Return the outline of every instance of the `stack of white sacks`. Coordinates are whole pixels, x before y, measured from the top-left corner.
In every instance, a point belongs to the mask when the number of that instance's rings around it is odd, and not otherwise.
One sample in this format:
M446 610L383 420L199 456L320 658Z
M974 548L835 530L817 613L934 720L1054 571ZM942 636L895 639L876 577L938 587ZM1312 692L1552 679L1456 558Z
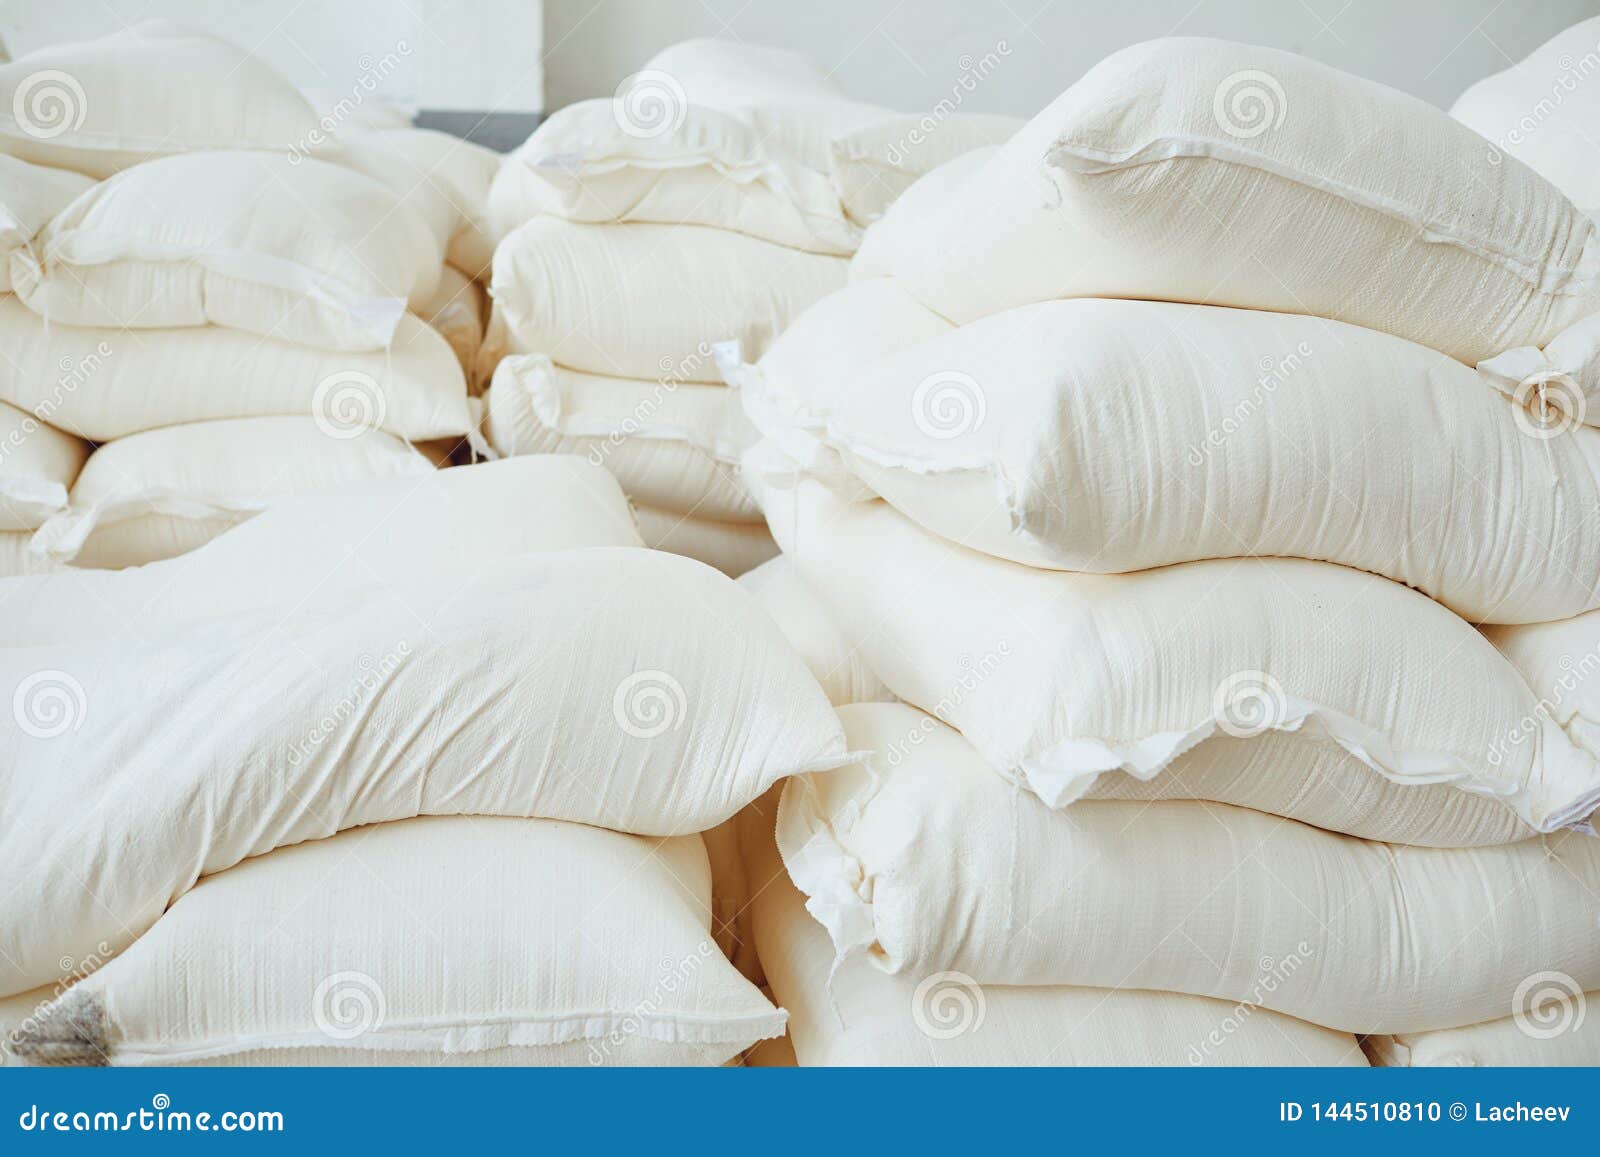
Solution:
M917 183L865 237L844 289L807 312L741 379L747 409L768 437L745 461L784 556L750 579L836 698L857 767L789 782L774 815L770 799L742 825L759 954L801 1063L1596 1063L1600 1034L1584 993L1600 988L1600 845L1588 825L1600 799L1600 430L1600 258L1596 226L1544 180L1427 104L1289 54L1214 41L1168 39L1110 56L1000 148L971 153Z
M477 465L290 499L190 554L137 569L14 578L0 585L0 685L14 689L15 726L0 731L0 839L9 898L1 903L0 1018L7 1060L35 1064L720 1064L783 1030L784 1016L719 953L711 925L711 872L700 832L723 822L785 775L832 769L847 760L840 722L813 677L749 595L708 566L641 547L625 497L604 470L567 455Z
M480 378L492 380L485 405L485 439L498 454L580 453L613 471L632 500L647 543L706 561L736 576L776 552L759 510L737 478L737 461L757 436L723 382L719 362L755 358L808 306L843 286L862 220L873 218L911 175L933 164L926 151L879 165L882 149L907 133L906 119L883 108L852 102L808 63L787 52L702 39L672 46L623 83L615 97L581 102L555 112L501 168L490 195L490 218L502 239L494 260L492 315ZM998 117L967 129L983 141L1007 130Z
M464 365L474 361L482 325L482 291L472 283L491 255L482 213L497 157L465 142L418 130L366 130L351 108L323 117L286 81L230 43L155 22L97 41L51 47L0 67L0 97L13 115L0 119L8 230L6 296L0 299L0 400L96 449L87 459L70 441L50 450L48 517L4 532L34 531L29 558L9 542L0 560L8 573L54 563L121 568L184 553L287 495L359 480L425 474L446 460L470 428Z

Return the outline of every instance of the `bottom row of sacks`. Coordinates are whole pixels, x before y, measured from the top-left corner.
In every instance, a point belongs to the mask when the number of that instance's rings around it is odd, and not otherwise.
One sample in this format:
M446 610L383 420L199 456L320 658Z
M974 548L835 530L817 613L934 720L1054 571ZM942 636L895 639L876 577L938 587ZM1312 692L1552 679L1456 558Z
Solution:
M1013 792L953 730L903 704L841 707L851 747L879 753L848 770L787 781L737 818L754 951L774 1000L790 1014L786 1046L758 1045L748 1062L814 1065L1580 1065L1600 1062L1600 1026L1587 1017L1585 987L1598 988L1594 895L1600 875L1600 842L1570 831L1496 849L1434 849L1372 844L1237 807L1199 803L1086 802L1060 812Z

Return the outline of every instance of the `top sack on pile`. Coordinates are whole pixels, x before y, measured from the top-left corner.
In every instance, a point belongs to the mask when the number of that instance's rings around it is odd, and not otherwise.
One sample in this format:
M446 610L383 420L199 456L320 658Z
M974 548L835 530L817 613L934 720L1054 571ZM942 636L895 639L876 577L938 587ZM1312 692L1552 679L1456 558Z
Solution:
M1049 298L1090 296L1148 298L1314 314L1395 333L1472 363L1519 346L1542 346L1566 326L1600 309L1600 248L1593 225L1554 188L1519 162L1488 163L1483 140L1425 102L1289 53L1213 40L1167 39L1134 46L1105 59L946 195L899 201L863 248L855 276L893 272L923 302L957 323Z
M582 101L555 112L503 165L491 191L490 216L501 236L541 213L582 222L631 221L704 225L733 230L800 249L837 255L853 253L860 238L827 177L832 136L890 115L885 109L849 101L802 57L770 48L699 39L669 47L624 81L613 98Z
M150 21L97 40L49 46L0 67L0 152L101 178L150 159L190 151L226 149L308 150L323 136L316 111L285 78L229 42L165 21Z
M34 312L60 324L144 329L215 324L315 347L350 350L382 348L389 344L408 304L426 302L436 286L444 254L424 220L375 180L336 164L308 159L295 163L271 153L228 151L166 157L120 173L77 199L40 233L31 251L15 251L9 259L13 290Z
M1488 139L1489 145L1479 144L1491 164L1501 164L1503 152L1532 167L1585 211L1600 210L1600 168L1594 164L1594 138L1600 131L1600 92L1588 81L1600 67L1600 16L1565 29L1508 69L1485 78L1468 88L1452 106L1450 115Z

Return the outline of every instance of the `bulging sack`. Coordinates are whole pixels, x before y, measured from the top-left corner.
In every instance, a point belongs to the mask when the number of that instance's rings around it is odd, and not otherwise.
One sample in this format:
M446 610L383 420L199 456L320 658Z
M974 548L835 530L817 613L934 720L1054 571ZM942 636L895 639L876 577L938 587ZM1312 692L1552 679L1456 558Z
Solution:
M713 108L686 105L669 86L659 90L642 78L636 88L612 98L578 102L554 112L503 164L490 191L490 216L501 237L542 214L580 222L649 222L722 228L803 250L840 255L853 253L860 239L859 229L847 219L827 176L801 163L741 118Z
M664 510L636 502L634 510L641 538L650 548L692 558L712 567L735 579L777 555L780 550L763 522L727 522Z
M856 702L893 701L893 694L864 663L857 648L845 638L801 578L791 560L780 555L743 574L739 580L779 627L835 706Z
M34 415L0 401L0 533L34 530L67 507L69 491L88 457L90 445L37 419Z
M316 349L220 327L126 331L112 327L79 327L46 323L14 296L0 296L0 345L8 354L0 362L0 398L94 442L103 442L162 427L221 419L298 415L320 416L337 427L370 426L415 441L462 435L469 427L465 381L448 343L424 322L409 315L401 318L389 349L357 352Z
M576 454L606 468L619 480L628 496L645 506L716 521L760 523L762 514L738 478L739 458L759 437L744 415L737 391L689 382L635 380L580 373L555 365L549 358L536 354L507 357L498 364L486 401L484 436L490 447L501 456L537 454Z
M744 357L753 360L810 304L845 284L846 263L843 259L794 250L723 230L648 224L588 225L541 217L514 231L496 251L491 294L506 329L510 353L544 353L555 363L589 373L649 380L720 382L711 347L723 341L738 341Z
M179 625L135 652L118 640L89 640L0 649L0 681L17 709L0 734L0 791L8 802L0 828L0 871L16 885L0 912L8 959L0 969L0 994L56 980L62 957L80 958L103 942L119 952L201 877L280 847L359 826L428 814L504 815L562 819L646 835L677 835L712 828L784 776L836 766L846 758L838 721L825 697L774 626L737 585L703 565L651 550L603 549L552 552L413 575Z
M1010 307L1062 297L1148 298L1307 313L1395 333L1471 364L1517 346L1541 346L1567 325L1600 309L1600 247L1593 224L1544 179L1514 159L1491 165L1482 138L1423 101L1288 52L1213 40L1173 38L1132 46L1104 59L945 196L898 201L877 228L879 256L918 298L953 321L966 322Z
M486 817L451 817L381 824L270 853L208 878L182 897L134 944L14 1027L7 1045L23 1063L97 1065L673 1065L722 1063L758 1039L782 1033L784 1018L720 956L705 926L711 882L698 835L655 842L580 825ZM263 939L262 913L272 913L272 935Z
M775 850L770 824L761 836L744 826L754 887L751 905L755 938L775 999L786 1009L795 1058L803 1066L1017 1066L1140 1066L1365 1065L1354 1037L1251 1005L1175 993L1113 988L990 985L956 971L890 974L860 958L837 961L826 930L805 909L805 899L790 880Z
M77 197L93 186L94 182L83 175L66 170L33 165L12 156L0 154L0 292L10 292L9 255L16 250L26 248L41 229Z
M316 112L296 88L257 57L220 38L166 21L146 21L97 40L51 45L0 66L0 147L8 155L101 178L158 157L198 150L253 149L288 154L312 150L323 137Z
M85 571L6 583L0 590L0 647L32 646L59 641L129 638L158 643L171 625L256 610L276 603L291 608L321 595L459 567L466 558L488 565L541 551L642 546L625 497L606 470L570 456L540 456L344 485L285 497L254 518L184 556L124 571ZM34 554L24 553L36 571L56 568Z
M1439 604L1388 580L1330 564L1293 559L1208 560L1113 577L1045 571L987 558L927 534L881 502L848 503L808 479L791 491L758 491L776 539L866 662L897 695L958 728L992 766L1055 807L1079 799L1105 771L1152 780L1201 742L1216 735L1256 737L1275 730L1331 739L1346 755L1306 765L1296 817L1322 825L1321 807L1344 813L1344 796L1364 796L1373 773L1390 782L1390 804L1420 835L1437 821L1414 791L1442 784L1477 796L1466 844L1509 833L1502 808L1539 832L1585 821L1600 803L1600 766L1545 717L1520 673L1473 629ZM1234 781L1220 801L1255 807L1250 785Z
M115 568L137 566L187 553L288 495L372 479L422 476L435 467L405 442L381 431L337 428L313 418L281 417L195 423L149 431L103 445L90 456L72 488L69 508L47 520L33 542L37 552L84 567Z
M859 955L892 974L914 978L953 969L981 984L1066 984L1186 992L1266 1007L1328 1027L1363 1034L1443 1028L1501 1015L1527 976L1558 969L1589 989L1600 986L1600 945L1585 898L1600 882L1600 841L1573 831L1489 849L1431 849L1369 843L1245 809L1189 802L1135 803L1092 801L1059 813L1013 793L956 732L903 705L856 705L840 709L850 747L877 753L851 769L787 784L778 810L777 839L786 866L843 957ZM1492 946L1475 940L1488 915L1495 921Z
M14 251L9 258L13 288L30 309L55 323L145 329L215 324L323 349L378 350L390 344L408 303L424 303L434 291L444 254L422 218L380 183L342 166L307 158L295 164L276 154L221 151L173 156L141 164L106 181L72 203L41 232L32 251Z
M863 225L874 223L919 178L964 153L1005 143L1025 122L1017 118L983 114L953 114L941 117L931 113L893 115L833 138L829 145L831 181L850 219Z
M1487 139L1479 145L1490 164L1501 164L1507 154L1532 168L1564 193L1580 210L1600 211L1600 174L1584 159L1600 120L1600 98L1585 81L1592 71L1592 59L1600 47L1600 16L1577 23L1554 36L1520 61L1471 85L1452 105L1450 115Z
M1590 571L1600 554L1600 507L1581 499L1600 477L1600 431L1574 423L1555 429L1483 385L1476 373L1438 352L1387 334L1308 316L1155 302L1079 299L1019 307L878 358L822 385L826 441L871 489L934 533L978 550L1035 566L1099 573L1134 571L1200 559L1252 555L1319 559L1371 571L1422 590L1472 622L1524 622L1565 618L1600 605ZM1433 430L1451 450L1447 455L1418 454L1415 431Z
M428 225L448 263L468 278L486 276L492 259L493 245L488 223L489 190L502 161L499 153L464 139L436 130L407 127L346 134L328 158L365 174L389 188L405 204L418 212Z

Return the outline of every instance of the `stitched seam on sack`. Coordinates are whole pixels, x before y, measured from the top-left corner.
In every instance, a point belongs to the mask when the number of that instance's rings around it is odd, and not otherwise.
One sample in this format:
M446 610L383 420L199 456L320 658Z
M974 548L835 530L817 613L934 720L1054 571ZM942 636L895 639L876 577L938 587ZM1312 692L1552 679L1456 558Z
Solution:
M1046 152L1045 165L1071 171L1071 166L1059 163L1061 156L1075 156L1099 161L1107 167L1087 177L1140 167L1183 157L1200 157L1261 172L1340 198L1403 223L1417 231L1424 241L1448 244L1512 272L1538 292L1556 296L1581 296L1595 292L1595 274L1583 268L1596 234L1592 223L1588 224L1584 246L1575 265L1551 266L1496 247L1486 236L1472 237L1409 213L1399 203L1365 190L1312 174L1209 137L1163 135L1135 149L1115 151L1059 140ZM1560 288L1544 288L1552 278L1561 280ZM1581 276L1586 280L1575 287L1570 281Z

